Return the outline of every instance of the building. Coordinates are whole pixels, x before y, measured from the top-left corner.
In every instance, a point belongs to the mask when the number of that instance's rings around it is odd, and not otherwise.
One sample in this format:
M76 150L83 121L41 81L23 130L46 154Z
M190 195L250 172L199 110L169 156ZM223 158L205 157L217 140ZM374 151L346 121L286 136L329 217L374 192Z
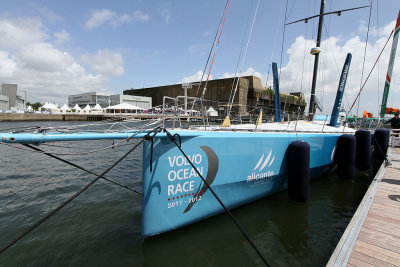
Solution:
M234 115L248 115L255 112L260 106L263 106L264 114L268 114L272 115L275 109L274 104L274 90L263 88L260 78L253 76L240 77L233 104L231 114ZM197 83L187 84L179 84L155 87L139 89L131 89L123 91L124 95L131 95L152 97L154 107L162 106L164 95L173 98L186 95L194 98L199 90L199 96L203 90L205 81L201 84ZM217 110L220 116L225 116L227 113L227 106L232 90L236 85L236 78L227 78L208 81L207 88L204 99L207 100L202 104L207 108L212 107ZM300 106L300 112L303 113L306 105L304 98L304 94L300 93L292 93L290 94L280 93L281 107L282 112L286 119L288 115L294 116L297 115ZM191 103L188 99L187 109L191 109ZM179 103L184 107L185 103ZM197 105L196 109L201 108Z
M111 102L111 106L123 103L128 103L146 110L147 109L151 109L152 107L152 98L150 97L139 96L127 95L123 95L117 94L119 95L112 95L110 96Z
M73 108L76 104L83 109L87 105L94 107L98 103L102 108L106 108L106 107L123 103L127 103L135 105L144 109L150 109L152 106L152 98L150 97L135 96L127 95L112 95L104 93L90 92L92 93L77 94L68 96L68 105Z
M110 100L110 95L108 94L103 93L91 92L92 93L87 93L71 95L68 96L68 103L70 107L74 107L76 104L80 107L83 108L89 105L90 107L94 107L97 103L102 107L104 108L110 105L111 101Z
M6 84L2 83L0 89L0 110L25 110L26 108L26 91L20 90L18 90L18 85L16 84Z

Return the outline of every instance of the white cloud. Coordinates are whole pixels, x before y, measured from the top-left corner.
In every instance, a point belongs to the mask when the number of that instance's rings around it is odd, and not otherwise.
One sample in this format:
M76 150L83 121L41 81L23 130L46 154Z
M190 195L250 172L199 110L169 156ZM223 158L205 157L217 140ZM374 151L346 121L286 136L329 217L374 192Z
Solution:
M163 9L161 12L162 15L166 23L169 23L171 19L171 13L170 9Z
M101 10L91 10L91 12L90 16L85 25L85 27L89 29L98 27L103 24L109 22L111 22L112 23L117 16L117 13L113 11L111 11L107 9L103 9Z
M3 79L7 78L12 77L13 74L16 68L16 65L13 59L9 57L9 53L4 51L0 51L0 77L4 78Z
M172 15L172 13L171 9L172 3L170 2L164 2L161 7L161 15L166 23L170 23Z
M39 7L38 10L39 14L47 20L51 22L52 23L62 22L63 20L63 18L50 9L46 7ZM36 9L35 6L34 9ZM33 5L35 5L34 3Z
M260 78L262 78L262 74L258 72L256 72L254 68L250 67L248 69L240 74L241 78L243 76L256 76ZM235 74L233 73L225 72L221 77L221 79L234 77L239 75L239 73Z
M374 26L370 26L369 34L370 36L381 37L385 36L386 34L391 32L392 28L393 30L395 26L395 21L392 21L392 22L388 24L378 28ZM364 36L366 36L367 30L368 32L367 22L363 20L364 21L361 21L359 28L359 33Z
M90 13L89 18L85 24L85 27L88 29L96 28L104 24L110 24L114 26L119 26L120 24L130 22L131 20L138 21L147 21L151 19L150 15L146 14L139 10L135 11L132 15L128 14L119 14L116 12L108 9L104 9L100 10L96 9L97 10L91 10Z
M133 19L136 21L146 21L150 20L151 17L147 14L146 14L139 10L138 10L133 13Z
M197 45L193 45L189 46L188 51L191 53L203 53L207 51L210 47L210 45L208 44L195 44Z
M352 53L352 60L347 81L343 103L344 107L348 110L352 104L361 86L361 77L363 65L365 42L362 37L356 36L348 40L343 40L339 37L331 37L321 43L322 52L320 55L320 70L318 74L317 87L316 93L324 108L324 113L330 114L336 94L340 75L347 53ZM295 91L303 91L307 96L307 102L310 95L314 56L309 55L308 51L315 45L315 41L306 39L300 35L286 52L289 56L289 62L282 68L280 78L280 87L282 91L290 92ZM367 110L377 116L381 103L385 77L390 54L391 40L380 58L379 74L377 66L374 70L361 94L360 107L358 114L362 114L363 110ZM380 32L380 38L372 42L368 42L363 78L364 82L391 31L391 27L387 25L381 28L386 32ZM396 62L392 76L392 82L388 102L388 106L398 107L396 100L400 98L400 70L398 62ZM357 111L357 103L352 110L354 115ZM272 84L271 78L268 85ZM389 25L394 25L393 22Z
M124 64L123 60L122 55L118 53L114 53L107 50L100 50L95 54L85 54L80 57L83 63L91 65L93 70L100 74L107 75L111 75L118 76L124 73L123 63Z
M195 74L188 76L185 77L181 80L182 81L177 83L184 83L197 82L201 80L202 76L203 76L203 81L205 81L207 78L207 73L203 75L203 72L200 70L195 73ZM210 75L209 80L213 79L212 75Z
M45 30L43 24L39 20L27 18L19 18L11 20L5 19L0 19L0 49L4 49L17 50L33 43L41 41L47 39L48 35Z
M108 76L100 73L95 75L86 72L85 68L70 54L54 47L51 43L46 41L48 37L47 31L39 19L20 18L16 19L0 19L0 80L5 83L14 83L18 84L18 88L27 92L27 101L55 101L59 103L63 103L67 101L67 95L92 91L97 91L102 92L107 91Z
M55 42L57 45L61 45L66 42L70 40L70 35L66 30L62 30L62 31L54 33L54 37L56 38Z

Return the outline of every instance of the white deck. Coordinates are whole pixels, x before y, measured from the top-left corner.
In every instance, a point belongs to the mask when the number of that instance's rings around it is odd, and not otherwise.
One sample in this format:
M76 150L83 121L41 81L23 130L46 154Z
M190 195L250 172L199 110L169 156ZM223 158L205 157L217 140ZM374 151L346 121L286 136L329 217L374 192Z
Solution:
M352 128L340 126L336 127L325 125L323 121L317 121L313 122L307 121L294 121L290 122L276 123L277 122L269 123L263 123L262 125L248 124L233 124L229 127L215 126L210 126L206 128L206 130L213 131L247 131L262 132L266 131L271 132L294 132L303 133L301 132L310 133L329 133L333 134L342 133L354 133L357 131ZM195 130L205 130L204 126L200 126L195 128Z

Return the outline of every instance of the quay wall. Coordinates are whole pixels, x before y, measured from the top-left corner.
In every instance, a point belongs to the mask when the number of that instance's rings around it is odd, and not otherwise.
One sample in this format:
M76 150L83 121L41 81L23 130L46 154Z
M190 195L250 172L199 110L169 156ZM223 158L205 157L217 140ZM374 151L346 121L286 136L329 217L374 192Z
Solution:
M26 113L22 114L8 113L0 113L0 122L3 121L98 121L107 120L111 119L115 121L116 120L137 119L144 120L157 118L161 118L162 114L107 114L46 114ZM188 115L181 115L181 119L187 119ZM192 119L200 119L200 117L196 116L192 116ZM174 115L167 115L167 117L171 117Z

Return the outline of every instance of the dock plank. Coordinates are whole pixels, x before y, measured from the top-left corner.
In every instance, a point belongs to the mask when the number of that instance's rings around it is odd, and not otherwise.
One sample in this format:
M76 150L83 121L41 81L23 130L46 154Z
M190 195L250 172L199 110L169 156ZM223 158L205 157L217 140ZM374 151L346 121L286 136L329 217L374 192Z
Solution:
M382 257L386 257L391 258L391 262L392 260L394 264L400 265L400 254L399 254L396 252L386 249L380 247L370 243L362 241L363 240L358 240L357 245L358 243L358 246L363 248L366 249L376 252L377 255L382 255Z
M365 206L367 210L362 217L357 215L362 221L351 226L350 232L355 234L349 234L343 237L345 241L340 241L327 266L340 266L344 265L351 266L400 266L400 148L395 149L391 148L391 165L385 167L378 178L374 179L374 190L370 189L370 195L366 194L365 198L371 199L369 206L363 201L361 205Z
M364 253L358 252L360 251L353 250L352 255L351 253L351 258L355 258L363 262L365 262L371 265L378 266L383 266L392 267L397 266L389 263L368 255ZM358 266L365 266L363 265L355 265Z
M358 259L354 257L352 257L348 262L348 266L374 266L374 265L363 261Z
M393 245L389 242L384 242L386 241L381 240L379 236L375 235L372 237L364 232L365 233L360 233L358 240L362 241L366 243L375 245L381 248L392 251L396 253L399 251L400 251L400 247L397 247Z
M399 266L400 262L400 260L392 257L385 254L383 254L376 250L376 246L375 246L361 242L358 240L356 245L353 250L362 254L365 256L368 256L380 261L390 264L390 265Z

